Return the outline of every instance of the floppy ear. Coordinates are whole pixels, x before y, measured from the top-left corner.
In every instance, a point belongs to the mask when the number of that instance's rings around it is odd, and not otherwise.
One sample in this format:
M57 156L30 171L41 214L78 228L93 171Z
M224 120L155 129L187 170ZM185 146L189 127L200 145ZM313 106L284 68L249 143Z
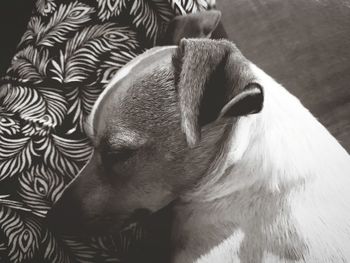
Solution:
M249 62L243 56L233 43L223 40L218 41L203 39L182 39L180 45L173 57L173 61L175 72L175 82L178 92L182 129L186 136L187 142L191 148L199 141L201 127L220 118L228 117L233 118L259 112L262 108L263 104L263 89L256 81L254 75L250 69Z
M209 10L185 15L181 16L177 16L169 23L165 32L160 38L157 42L158 45L178 45L182 38L210 38L212 35L216 38L227 38L227 35L220 21L221 17L221 12L217 10ZM213 34L214 30L216 32Z

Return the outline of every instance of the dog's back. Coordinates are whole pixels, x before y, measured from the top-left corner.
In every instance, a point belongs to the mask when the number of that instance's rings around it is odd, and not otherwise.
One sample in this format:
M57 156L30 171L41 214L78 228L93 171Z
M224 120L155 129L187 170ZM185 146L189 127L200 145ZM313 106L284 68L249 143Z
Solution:
M250 117L249 144L247 150L239 163L220 185L215 185L218 195L211 198L221 198L230 193L234 193L230 198L222 202L223 212L219 217L230 217L235 224L234 231L228 238L197 261L198 263L215 262L248 262L285 263L290 262L327 263L350 262L350 156L336 140L310 113L295 97L254 65L251 66L265 88L264 108L260 114ZM247 182L243 186L237 182ZM237 190L237 185L242 188Z

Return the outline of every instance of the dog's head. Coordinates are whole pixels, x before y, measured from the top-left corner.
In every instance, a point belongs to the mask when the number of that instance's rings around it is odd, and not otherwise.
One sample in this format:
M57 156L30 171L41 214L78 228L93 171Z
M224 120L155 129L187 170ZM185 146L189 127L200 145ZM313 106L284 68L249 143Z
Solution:
M218 157L228 139L233 126L239 118L261 111L263 102L263 92L261 86L257 84L248 62L232 42L224 41L185 39L177 46L154 48L136 58L119 71L110 84L97 100L87 124L88 134L95 148L93 155L88 163L66 189L61 198L55 205L49 216L54 225L62 230L100 233L119 229L124 221L134 214L145 214L156 211L190 191L202 180L210 166Z

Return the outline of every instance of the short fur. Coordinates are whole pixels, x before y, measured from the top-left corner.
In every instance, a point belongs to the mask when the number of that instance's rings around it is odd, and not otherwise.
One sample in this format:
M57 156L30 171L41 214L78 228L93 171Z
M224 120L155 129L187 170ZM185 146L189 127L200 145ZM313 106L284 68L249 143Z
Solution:
M66 224L86 231L107 232L120 227L126 218L139 209L145 209L155 212L174 200L174 220L172 234L172 263L198 262L257 263L323 262L328 263L350 262L350 157L336 140L310 113L295 97L242 55L235 45L227 41L197 40L181 40L180 46L153 50L129 65L109 90L102 95L94 109L90 123L94 130L92 138L96 150L90 162L67 189L55 207L52 216L64 220L59 215L72 213ZM210 119L203 115L212 108Z

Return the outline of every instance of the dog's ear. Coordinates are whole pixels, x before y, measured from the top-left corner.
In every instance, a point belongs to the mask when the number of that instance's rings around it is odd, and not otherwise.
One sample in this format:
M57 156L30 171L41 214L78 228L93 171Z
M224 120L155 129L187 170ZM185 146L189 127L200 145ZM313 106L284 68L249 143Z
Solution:
M210 38L215 29L221 32L221 36L217 36L215 35L216 37L227 38L227 35L221 24L219 25L221 17L221 12L217 10L208 10L210 11L205 11L183 15L184 16L177 16L171 21L169 23L165 32L158 41L158 45L178 45L182 38Z
M259 112L262 108L263 104L263 89L257 82L250 68L249 63L243 56L233 43L223 40L218 41L203 39L182 39L179 47L173 57L173 62L175 73L175 83L178 92L182 129L186 136L188 144L192 147L199 141L201 127L219 118L230 117L237 117Z

